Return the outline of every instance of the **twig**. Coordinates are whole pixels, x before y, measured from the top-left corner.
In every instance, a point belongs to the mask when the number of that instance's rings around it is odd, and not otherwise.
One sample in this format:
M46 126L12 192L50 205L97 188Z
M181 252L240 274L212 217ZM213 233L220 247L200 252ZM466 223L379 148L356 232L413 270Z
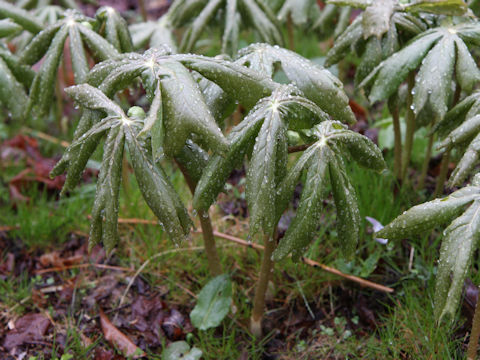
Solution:
M52 136L42 132L28 128L29 127L22 126L21 131L28 134L49 142L60 145L65 148L69 146L70 144L69 142L62 140L60 140Z
M82 268L94 267L97 268L110 270L114 270L126 272L132 272L135 270L129 268L114 266L102 264L76 264L78 265L74 265L59 267L53 267L44 269L36 270L35 273L37 275L46 273L51 272L58 272L71 269Z
M395 289L376 283L353 275L345 274L335 268L328 266L307 258L302 258L303 263L316 268L320 268L325 271L352 281L356 282L362 286L371 288L382 292L393 293ZM213 231L215 236L238 244L247 247L263 251L265 246L255 243L249 242L239 238L223 233L217 231ZM119 223L142 224L158 225L156 221L138 219L118 218ZM201 230L195 230L196 233L201 233Z

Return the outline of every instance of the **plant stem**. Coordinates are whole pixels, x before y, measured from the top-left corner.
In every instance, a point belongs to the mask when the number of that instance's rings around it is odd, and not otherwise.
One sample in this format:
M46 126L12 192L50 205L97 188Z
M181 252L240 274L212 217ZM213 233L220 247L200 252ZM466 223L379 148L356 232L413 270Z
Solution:
M215 239L211 222L209 215L208 210L206 211L199 211L198 214L200 220L200 224L202 229L202 234L204 242L205 251L207 258L209 269L213 277L222 274L222 270L220 260L216 246ZM183 175L192 194L195 192L196 184L191 178L188 173L188 172L178 159L175 159L176 162Z
M474 316L472 322L472 328L469 341L467 352L467 360L475 360L477 356L478 341L480 336L480 295L477 299Z
M396 107L392 111L393 126L394 134L394 174L397 180L401 180L402 176L402 140L398 106L394 106Z
M423 189L425 185L425 181L428 170L432 152L433 142L434 144L435 135L433 132L431 135L430 133L427 149L422 167L421 173L419 179L417 188L418 190L422 190Z
M197 212L199 217L202 230L202 234L204 242L205 251L207 258L210 270L213 276L216 276L222 274L222 270L219 256L217 250L212 226L208 211L202 211Z
M402 163L402 180L404 181L406 178L410 162L413 145L414 136L415 128L415 116L414 112L412 108L413 102L413 97L412 92L415 82L415 74L412 70L408 76L407 82L408 84L407 97L406 101L407 105L406 112L406 130L404 150L403 154Z
M147 13L144 0L138 0L138 6L141 14L144 21L147 21L148 15L148 13Z
M264 237L264 252L258 281L254 299L254 304L250 321L250 330L253 335L257 337L262 337L262 330L261 323L265 306L265 298L274 263L272 259L272 255L276 245L276 230L274 236L266 235Z
M448 172L448 168L450 160L450 155L451 151L449 148L443 155L442 159L441 164L440 172L438 177L434 194L434 198L436 198L440 196L443 192L444 188L444 184L446 180Z
M287 17L287 28L289 45L289 49L293 51L295 51L294 31L294 28L293 21L290 13Z

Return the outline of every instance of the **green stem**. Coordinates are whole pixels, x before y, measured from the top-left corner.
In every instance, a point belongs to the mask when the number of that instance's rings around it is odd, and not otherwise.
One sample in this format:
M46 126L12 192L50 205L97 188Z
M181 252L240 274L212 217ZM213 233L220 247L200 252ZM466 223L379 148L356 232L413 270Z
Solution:
M405 181L407 174L412 152L413 144L415 129L415 115L412 108L413 102L413 97L412 92L415 82L415 73L412 71L408 76L407 82L408 86L406 104L407 105L406 112L406 130L404 150L403 154L402 163L402 180Z
M417 189L420 190L424 189L426 177L428 170L432 152L433 145L435 137L435 136L434 132L429 136L429 140L428 144L427 149L422 167L421 173L419 179Z
M216 246L215 239L211 222L209 215L208 210L204 211L199 211L198 215L200 222L206 255L210 272L211 272L212 276L216 276L222 274L222 270L220 260ZM177 158L176 162L183 175L192 194L195 192L196 184L191 178L188 173L186 169L180 162Z
M400 123L399 116L399 110L397 105L392 111L393 126L394 134L394 174L397 180L401 180L402 162L402 139Z
M272 259L272 255L276 247L276 231L274 236L266 235L264 237L264 252L258 281L253 304L253 308L250 323L250 330L253 335L260 338L262 335L262 330L261 323L265 306L265 298L268 287L268 283L270 279L273 270L274 262Z
M208 211L199 211L198 214L200 221L205 250L211 274L215 276L222 274L222 270L219 256L217 250L213 230L211 220Z
M434 198L438 198L443 192L444 188L444 184L446 180L448 172L448 168L450 161L450 155L451 151L449 148L443 155L442 159L441 164L440 172L438 177L434 194Z
M147 21L148 15L148 13L147 13L144 0L138 0L138 6L141 14L144 21Z
M290 13L287 18L287 28L289 44L289 49L293 51L295 51L294 31L294 28L293 21Z
M477 299L474 316L472 322L472 328L469 341L467 352L467 360L476 360L477 356L478 341L480 336L480 295Z

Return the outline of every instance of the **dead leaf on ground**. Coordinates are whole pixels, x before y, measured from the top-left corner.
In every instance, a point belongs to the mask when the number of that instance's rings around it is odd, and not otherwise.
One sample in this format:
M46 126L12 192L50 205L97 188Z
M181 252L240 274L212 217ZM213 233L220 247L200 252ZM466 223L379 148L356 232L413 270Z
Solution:
M15 327L7 333L3 343L3 347L8 350L10 350L23 344L42 340L50 325L50 320L42 314L38 313L30 313L18 319L15 323Z
M111 322L100 308L100 321L102 329L105 339L111 343L117 348L122 351L125 355L131 357L135 359L140 358L145 356L146 354L135 344L123 333L111 323Z

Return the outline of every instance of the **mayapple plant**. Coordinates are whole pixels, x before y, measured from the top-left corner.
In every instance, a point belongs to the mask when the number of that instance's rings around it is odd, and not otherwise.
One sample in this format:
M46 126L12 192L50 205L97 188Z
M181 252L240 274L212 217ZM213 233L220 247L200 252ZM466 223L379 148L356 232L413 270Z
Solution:
M356 70L355 77L356 83L360 83L368 75L385 59L389 58L400 49L414 36L427 30L435 18L420 16L419 12L434 14L463 14L466 10L466 5L461 1L420 1L412 3L402 3L396 0L383 1L379 4L369 1L334 1L330 3L362 8L364 10L336 40L332 49L328 52L325 65L329 66L338 62L353 50L360 56L360 63ZM396 100L398 85L392 92L382 98L389 99L389 109L392 115L394 130L394 173L399 181L404 178L410 161L413 136L412 124L414 115L410 109L406 108L407 124L407 133L405 147L402 155L402 137L400 123L400 110ZM420 183L426 174L427 167L423 168ZM428 164L429 154L425 163ZM411 100L410 93L407 98Z
M24 64L31 65L36 64L42 57L46 57L36 75L29 94L30 98L26 113L27 117L34 107L36 111L35 115L40 116L48 112L52 102L55 85L56 74L62 58L65 41L69 38L73 72L76 83L82 83L90 68L88 63L86 47L95 60L104 60L118 57L119 53L112 44L91 29L90 19L73 10L66 10L62 19L39 33L19 54L21 60Z
M132 39L129 31L127 22L123 18L116 9L109 6L105 6L98 9L95 15L96 20L95 24L96 28L96 32L105 37L109 43L113 45L119 52L124 53L133 51Z
M457 309L462 292L463 285L480 239L480 174L476 174L470 185L454 192L446 197L415 206L400 215L376 234L379 238L394 239L414 238L430 232L436 227L449 223L448 227L444 230L436 279L436 286L434 304L435 315L439 322L446 316L453 318ZM473 325L476 336L472 330L468 352L468 359L475 359L478 340L478 326L480 326L480 306L477 305Z
M265 250L254 300L250 328L253 334L260 336L262 332L261 325L265 302L265 294L275 259L281 259L293 251L296 259L302 255L314 236L319 223L320 209L324 197L327 173L331 181L337 207L339 235L347 253L352 253L358 238L359 216L354 191L346 174L343 157L351 155L357 162L379 171L385 167L380 150L368 139L349 130L339 122L329 120L329 116L313 102L304 98L302 92L292 85L285 85L275 90L272 95L261 100L229 134L230 149L225 156L212 156L198 183L194 198L194 207L199 210L206 211L222 189L231 171L242 164L245 156L250 157L247 175L246 197L250 211L250 237L260 232L264 235ZM306 185L301 199L297 217L293 221L286 235L277 248L276 227L281 215L287 206L296 185L304 168L308 169ZM288 150L287 132L290 129L296 130L310 129L309 138L315 141L289 172L287 168ZM330 101L336 101L337 106L343 102L342 95L337 98L329 96Z
M479 22L464 21L458 24L453 24L446 19L442 25L423 32L410 41L406 46L379 64L363 81L359 86L367 88L371 102L387 99L395 94L401 83L407 79L408 87L407 100L405 146L402 161L401 179L405 178L410 160L415 129L429 124L433 126L443 119L449 108L458 101L462 90L469 93L480 78L480 72L467 46L476 44L480 29ZM424 165L419 183L423 184L427 169L433 143L433 134L430 138ZM437 184L443 187L446 171L446 165L444 165ZM452 80L456 83L455 92L452 91ZM449 163L447 158L444 164Z
M448 112L442 121L437 124L434 130L438 133L439 137L443 139L437 148L450 152L454 148L461 156L448 182L449 187L461 186L462 184L473 171L480 159L480 130L478 125L480 117L480 92L477 91L466 97Z
M260 41L279 45L283 45L283 40L282 33L277 18L267 4L262 0L178 0L173 3L166 16L170 18L175 27L187 25L180 47L180 52L192 52L197 42L202 35L204 31L216 16L224 15L223 23L222 52L226 54L232 55L237 52L238 46L239 34L243 26L247 25L258 33Z
M12 118L16 120L23 118L24 111L28 103L28 97L27 92L33 81L35 73L30 67L23 64L17 56L11 53L7 47L0 45L0 103L9 111ZM11 95L15 93L15 97Z
M2 0L0 0L0 19L10 19L19 25L24 29L28 31L33 34L36 34L43 30L44 27L42 23L39 21L27 11L21 8Z
M131 24L129 27L129 31L132 37L133 46L135 50L142 49L148 45L148 48L159 48L166 45L170 47L175 53L177 50L177 43L173 31L173 26L170 19L169 14L166 14L155 21L148 21L140 23Z

